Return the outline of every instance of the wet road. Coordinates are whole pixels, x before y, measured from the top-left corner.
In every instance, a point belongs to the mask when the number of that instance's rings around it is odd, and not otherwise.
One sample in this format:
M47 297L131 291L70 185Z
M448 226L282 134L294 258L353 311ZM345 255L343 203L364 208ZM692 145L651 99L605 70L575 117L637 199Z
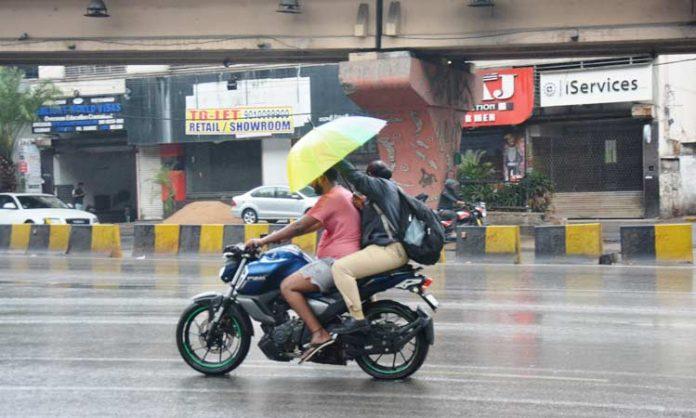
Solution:
M181 362L174 343L174 326L189 297L199 292L223 288L216 278L219 261L80 259L0 256L0 416L216 416L239 417L274 416L292 417L347 416L696 416L696 301L692 268L653 268L597 266L535 266L445 265L428 271L436 279L432 289L444 305L436 316L436 342L423 368L410 380L392 383L373 381L355 365L344 367L274 363L265 359L254 343L245 363L227 378L205 378ZM402 291L388 294L412 305L420 301Z

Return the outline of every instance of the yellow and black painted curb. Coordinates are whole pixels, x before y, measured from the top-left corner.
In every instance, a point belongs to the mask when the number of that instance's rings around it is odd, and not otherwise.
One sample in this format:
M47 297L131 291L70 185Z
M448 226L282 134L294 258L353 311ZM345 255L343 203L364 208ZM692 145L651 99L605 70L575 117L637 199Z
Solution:
M259 238L282 228L282 225L259 224L237 225L208 224L198 225L155 224L143 224L134 226L133 256L137 256L157 254L162 255L170 255L221 254L225 245L242 243L252 238ZM310 255L315 253L318 237L318 233L310 233L293 239L291 243L297 245Z
M693 263L693 251L692 224L662 224L639 226L624 226L620 228L622 261L630 263Z
M89 225L56 225L15 224L11 225L0 225L0 251L35 254L45 253L70 254L83 253L104 255L112 257L122 257L121 248L120 229L118 225L103 224Z
M481 227L471 226L461 227L457 229L457 243L455 252L457 261L498 261L516 263L520 263L521 252L520 235L520 230L519 226L504 226L489 226Z
M595 261L602 255L603 246L602 237L602 228L600 223L591 223L589 224L573 224L558 226L547 226L535 227L535 259L548 261L568 259L577 259L582 258Z

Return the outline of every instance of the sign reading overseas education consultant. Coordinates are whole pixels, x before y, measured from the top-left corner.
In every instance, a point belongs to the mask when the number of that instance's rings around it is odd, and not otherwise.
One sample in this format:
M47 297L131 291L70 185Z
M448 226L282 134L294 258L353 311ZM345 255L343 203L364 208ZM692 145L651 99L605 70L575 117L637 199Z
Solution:
M289 134L294 133L294 128L293 108L289 106L241 106L243 107L226 108L186 109L186 124L185 131L186 135L233 135L242 137L249 136L260 136L276 134Z
M36 134L43 133L65 133L99 131L112 131L124 129L124 120L122 114L122 105L117 96L103 96L101 97L78 97L51 101L37 110L38 121L32 124L32 132Z
M577 71L551 72L540 73L540 104L543 107L624 102L634 102L651 101L653 97L653 76L652 65L643 66L607 68Z

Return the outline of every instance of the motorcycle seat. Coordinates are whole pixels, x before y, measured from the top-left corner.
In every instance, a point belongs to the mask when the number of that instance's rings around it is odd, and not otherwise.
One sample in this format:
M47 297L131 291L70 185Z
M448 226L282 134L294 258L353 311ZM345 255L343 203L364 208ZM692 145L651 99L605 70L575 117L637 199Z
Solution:
M396 269L391 270L366 277L358 281L359 285L362 283L367 283L371 279L389 277L398 274L411 273L415 271L414 267L410 263L400 267Z
M366 277L357 281L358 283L358 287L360 288L366 285L374 279L383 279L399 274L405 274L412 273L418 270L411 264L407 264L396 269L391 270L374 275ZM319 292L314 292L305 294L306 298L316 299L320 299L327 295L332 295L336 294L340 295L335 287L327 294L323 294Z

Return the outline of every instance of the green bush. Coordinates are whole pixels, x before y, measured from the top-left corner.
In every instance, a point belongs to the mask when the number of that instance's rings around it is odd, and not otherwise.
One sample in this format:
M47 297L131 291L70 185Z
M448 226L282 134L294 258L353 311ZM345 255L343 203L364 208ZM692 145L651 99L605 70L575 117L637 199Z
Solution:
M493 193L493 189L492 185L485 183L491 179L495 173L495 171L491 163L480 161L485 154L485 151L476 151L468 150L462 156L462 161L457 167L457 178L461 185L460 192L464 200L468 202L479 201L489 201Z
M489 180L495 174L495 170L490 162L481 162L481 160L485 154L485 151L477 151L467 150L465 154L462 155L462 161L457 167L457 177L461 183L476 181Z
M460 183L460 191L462 199L467 202L485 201L490 209L516 207L521 208L528 207L535 212L545 212L549 208L555 188L550 179L541 172L535 171L529 173L518 183L492 183L495 174L495 170L491 163L480 161L485 154L485 151L474 151L468 150L462 157L462 161L457 167L457 178Z

